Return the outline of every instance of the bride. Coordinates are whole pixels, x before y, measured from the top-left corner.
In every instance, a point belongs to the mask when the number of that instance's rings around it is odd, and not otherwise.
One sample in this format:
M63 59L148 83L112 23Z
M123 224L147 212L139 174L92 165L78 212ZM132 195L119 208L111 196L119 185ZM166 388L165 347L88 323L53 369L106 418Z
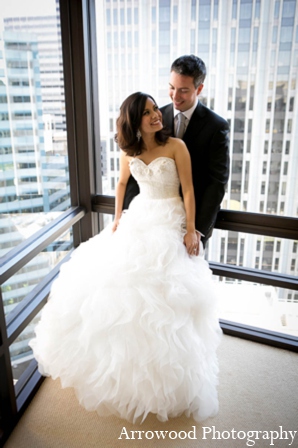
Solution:
M189 152L182 140L171 138L163 127L162 116L154 99L145 93L138 92L129 96L122 104L117 122L116 140L121 148L119 180L116 191L115 221L99 234L77 248L68 262L62 265L59 276L53 285L48 303L44 307L40 321L36 328L36 336L30 343L42 374L61 379L62 387L73 387L80 403L88 410L95 410L100 415L115 415L133 422L143 421L149 413L154 413L161 422L184 413L199 421L218 413L217 382L218 369L216 351L221 334L216 311L217 293L208 264L203 257L203 247L199 246L194 223L195 207ZM134 198L127 211L122 212L125 190L130 174L137 180L141 193ZM181 185L183 200L178 192Z

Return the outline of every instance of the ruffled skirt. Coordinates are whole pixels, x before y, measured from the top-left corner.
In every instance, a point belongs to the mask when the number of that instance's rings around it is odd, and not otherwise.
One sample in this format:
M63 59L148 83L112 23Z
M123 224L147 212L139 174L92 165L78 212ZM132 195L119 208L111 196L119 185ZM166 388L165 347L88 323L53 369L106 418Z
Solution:
M199 422L218 412L217 383L218 369L216 351L221 335L216 309L217 291L208 266L202 255L198 257L188 255L183 242L185 223L185 211L180 197L156 200L143 198L140 194L132 202L128 211L123 214L117 231L112 234L110 226L75 250L70 260L62 265L58 278L53 285L49 300L42 312L41 320L36 328L36 336L30 343L42 374L61 379L62 387L73 387L81 404L88 410L95 410L101 415L113 414L133 422L144 420L150 412L156 414L160 421L185 413Z

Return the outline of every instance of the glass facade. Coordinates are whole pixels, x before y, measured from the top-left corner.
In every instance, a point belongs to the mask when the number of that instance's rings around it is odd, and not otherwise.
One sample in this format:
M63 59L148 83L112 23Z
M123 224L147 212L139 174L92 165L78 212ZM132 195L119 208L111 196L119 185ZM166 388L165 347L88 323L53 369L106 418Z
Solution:
M33 360L32 349L28 345L29 340L32 339L33 331L34 328L37 324L40 318L40 314L38 314L15 340L11 345L9 349L10 353L11 365L13 377L13 382L15 387L22 376L22 375L26 375L26 370L30 365Z
M39 283L67 254L72 248L72 233L68 231L57 240L52 243L47 247L37 256L23 267L23 268L1 285L2 298L4 306L4 312L7 318L10 313Z
M6 256L20 244L52 222L70 207L70 197L66 129L64 87L60 33L59 9L54 0L50 6L48 1L43 9L51 7L52 15L39 14L35 11L34 2L27 2L27 16L16 16L19 4L4 9L11 11L12 16L3 16L0 10L0 201L0 257ZM73 247L72 230L68 232L52 243L1 285L1 291L5 318L9 320L12 312L17 310L28 295L39 283ZM32 357L32 353L27 344L33 333L34 320L11 346L11 362L18 372L24 371Z
M230 122L230 178L221 208L230 210L297 217L298 211L298 159L297 155L298 139L298 129L296 92L298 43L297 38L298 20L297 1L287 0L275 2L270 0L228 0L224 2L213 0L171 0L131 1L126 9L121 2L97 0L96 5L98 59L101 63L99 74L99 94L101 139L103 143L102 156L102 190L104 194L114 195L119 173L119 150L113 139L120 104L129 94L139 90L151 93L161 107L169 102L168 87L170 66L173 60L183 54L195 53L205 61L207 68L207 76L200 100ZM298 275L298 255L293 249L295 242L262 236L215 230L207 248L208 260L292 275ZM276 294L282 303L290 301L295 305L297 319L296 326L298 335L298 305L296 292L277 289ZM231 279L221 279L227 282Z
M298 168L294 150L297 139L296 127L297 119L297 109L295 103L295 93L297 74L297 42L295 38L297 31L296 1L285 0L276 4L270 0L226 1L224 7L216 1L169 1L133 2L130 9L109 1L97 2L98 57L101 62L99 81L102 138L106 145L104 151L107 165L103 170L103 192L114 195L117 176L116 162L119 156L113 140L115 122L121 102L131 92L141 90L151 93L161 106L169 102L167 90L170 64L178 55L194 52L206 62L208 72L201 100L230 122L231 132L231 174L227 191L223 204L224 208L259 213L279 214L286 216L297 216L297 180L295 174ZM268 63L273 51L275 56L273 66ZM179 21L173 19L178 11Z

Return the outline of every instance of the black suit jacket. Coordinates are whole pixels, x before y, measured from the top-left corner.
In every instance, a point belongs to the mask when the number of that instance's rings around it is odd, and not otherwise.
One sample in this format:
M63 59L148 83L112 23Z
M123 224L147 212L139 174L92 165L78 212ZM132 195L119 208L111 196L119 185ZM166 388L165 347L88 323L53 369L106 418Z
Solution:
M229 175L229 126L226 120L219 116L199 102L192 116L185 133L183 139L190 153L192 164L192 170L196 207L196 217L195 221L196 229L206 236L201 239L204 245L211 235L225 190ZM123 208L128 208L129 204L133 197L139 193L139 189L137 184L132 175L128 181ZM171 130L174 136L173 104L170 104L161 108L163 116L163 124Z

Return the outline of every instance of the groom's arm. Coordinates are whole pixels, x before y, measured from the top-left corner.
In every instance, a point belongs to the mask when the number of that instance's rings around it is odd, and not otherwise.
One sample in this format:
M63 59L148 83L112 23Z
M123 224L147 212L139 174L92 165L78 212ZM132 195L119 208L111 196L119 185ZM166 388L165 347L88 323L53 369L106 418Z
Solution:
M214 133L209 147L208 156L208 165L206 168L208 174L206 187L200 201L200 205L197 209L196 220L196 227L205 237L203 241L208 239L211 235L223 197L224 197L226 185L229 177L229 126L227 122ZM200 191L195 193L200 195Z
M133 177L134 176L130 176L128 181L127 183L126 190L123 203L123 210L126 209L128 209L130 203L135 196L139 194L139 187L136 181Z

